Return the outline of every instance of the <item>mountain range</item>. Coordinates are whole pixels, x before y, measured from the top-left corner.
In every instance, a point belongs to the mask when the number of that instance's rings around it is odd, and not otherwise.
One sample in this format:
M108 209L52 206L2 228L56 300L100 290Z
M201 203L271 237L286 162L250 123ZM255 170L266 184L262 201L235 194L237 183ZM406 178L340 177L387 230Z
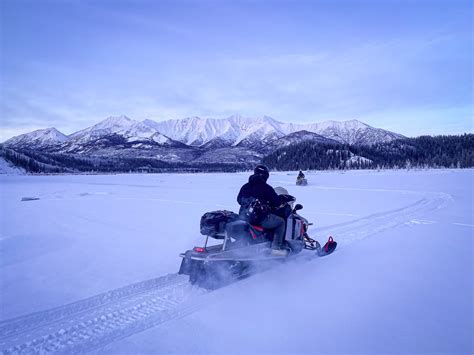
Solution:
M407 138L397 133L373 127L357 120L341 121L328 121L311 124L282 123L268 116L258 117L246 117L236 115L221 119L192 117L158 122L149 119L138 121L124 116L110 117L94 125L68 135L63 134L55 128L47 128L14 137L0 145L0 156L16 166L20 166L29 172L37 173L118 172L172 172L231 171L248 170L260 162L276 170L313 169L360 169L382 167L418 166L451 167L470 167L474 165L474 135Z
M137 152L156 149L173 148L183 150L187 149L212 150L227 148L239 148L260 153L268 152L290 144L308 140L324 143L339 143L355 145L370 145L405 138L399 134L370 126L357 120L343 121L328 121L311 124L284 123L267 116L254 118L234 115L224 119L192 117L158 122L148 119L141 121L133 120L125 116L110 117L92 126L67 136L54 128L43 129L14 137L3 143L5 147L25 149L32 149L65 153L92 154L104 155L119 150L123 153L124 149Z

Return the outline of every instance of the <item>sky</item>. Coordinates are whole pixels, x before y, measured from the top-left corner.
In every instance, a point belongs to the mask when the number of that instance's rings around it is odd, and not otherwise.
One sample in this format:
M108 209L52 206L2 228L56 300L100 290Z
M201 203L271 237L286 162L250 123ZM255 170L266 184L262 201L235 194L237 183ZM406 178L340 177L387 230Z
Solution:
M55 127L66 134L88 127L110 116L125 115L136 120L151 119L158 121L192 116L222 118L235 114L253 117L267 115L283 122L307 123L320 121L357 119L373 126L390 130L409 136L428 134L455 134L474 131L473 96L473 10L470 1L452 0L381 1L315 0L286 1L266 0L243 1L139 0L134 1L112 0L0 0L0 141L40 128Z

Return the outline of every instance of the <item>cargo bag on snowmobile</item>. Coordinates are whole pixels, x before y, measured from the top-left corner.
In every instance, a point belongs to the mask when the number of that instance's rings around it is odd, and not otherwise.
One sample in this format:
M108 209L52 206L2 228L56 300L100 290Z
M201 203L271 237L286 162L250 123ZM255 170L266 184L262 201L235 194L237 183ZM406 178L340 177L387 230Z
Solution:
M214 211L205 213L201 218L200 223L200 233L207 236L215 237L225 232L225 227L227 223L235 221L239 219L239 215L231 211L223 210Z

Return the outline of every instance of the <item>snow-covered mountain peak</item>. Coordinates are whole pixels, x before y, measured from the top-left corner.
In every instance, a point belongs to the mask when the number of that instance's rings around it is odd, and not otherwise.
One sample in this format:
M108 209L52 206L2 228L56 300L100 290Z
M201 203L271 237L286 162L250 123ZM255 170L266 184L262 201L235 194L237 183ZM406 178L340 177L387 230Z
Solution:
M326 121L308 124L297 124L280 122L268 116L254 117L247 117L237 114L221 119L190 117L180 120L172 120L157 122L148 119L146 123L167 136L186 144L197 146L214 146L216 141L219 145L257 147L263 144L265 145L288 134L304 130L310 132L318 134L341 143L356 144L370 144L402 138L401 135L372 127L356 119L345 121Z
M54 127L50 127L43 130L40 130L34 131L38 133L37 135L38 139L40 137L45 140L58 141L65 141L68 137L62 133Z
M70 137L72 140L84 142L94 138L94 139L100 136L114 134L123 134L131 130L138 125L140 125L143 127L138 127L138 131L142 130L146 131L151 129L142 123L131 119L126 116L122 115L123 116L113 116L109 117L102 121L94 125L83 130L77 132L71 135ZM152 134L156 132L149 132L148 136L152 135Z
M93 126L94 129L104 129L121 130L119 129L130 127L133 123L138 122L131 119L124 115L120 115L122 116L111 116Z
M64 146L65 151L82 151L84 146L89 146L100 140L110 140L110 137L117 135L123 137L127 143L138 142L145 142L163 145L170 145L181 144L170 139L159 132L151 125L152 121L146 120L141 122L122 115L123 116L110 117L92 126L71 135L69 140Z
M264 115L264 116L261 118L265 121L270 124L280 125L282 123L269 116Z
M253 118L237 114L221 119L193 117L189 117L179 120L170 120L158 122L147 120L146 124L151 126L172 139L177 140L189 145L198 146L213 146L216 139L220 147L224 145L231 146L241 145L252 146L260 144L266 144L270 140L278 138L284 135L279 126L280 123L270 117L266 116Z
M101 122L117 122L117 123L121 122L134 121L127 116L125 115L120 115L118 116L110 116L108 117L104 120Z
M277 126L281 123L268 116L256 117L245 117L241 115L237 114L231 116L227 118L221 119L223 121L228 121L241 127L257 126L266 125Z
M329 120L320 122L312 124L303 125L311 127L316 130L322 131L328 129L341 129L352 130L363 129L369 127L368 125L358 120L355 119L351 120L341 121Z
M338 123L342 126L348 129L363 129L369 127L371 127L370 126L356 119L351 119L353 120L341 121L336 123L336 121L332 121L336 124Z
M32 132L16 136L8 140L4 144L7 146L33 146L44 147L64 143L68 138L68 137L53 127L49 128L36 130Z
M402 135L372 127L358 120L354 119L353 120L343 121L337 121L331 120L309 124L299 124L285 123L281 125L286 134L301 130L305 130L311 132L316 133L330 139L346 144L358 144L371 145L377 143L390 141L396 139L403 138Z

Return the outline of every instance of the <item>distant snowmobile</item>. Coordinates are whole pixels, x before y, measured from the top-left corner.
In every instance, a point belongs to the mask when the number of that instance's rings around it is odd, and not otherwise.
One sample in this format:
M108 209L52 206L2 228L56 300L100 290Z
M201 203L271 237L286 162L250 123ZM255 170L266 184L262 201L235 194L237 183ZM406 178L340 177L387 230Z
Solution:
M297 175L296 185L301 186L306 186L308 183L306 178L305 177L304 173L300 170L298 176Z
M291 211L287 218L287 224L284 244L289 251L288 256L284 257L271 256L271 248L272 232L250 224L240 218L236 213L224 210L209 212L203 215L201 219L201 232L206 238L204 246L191 249L180 255L183 259L180 267L179 274L189 275L189 282L208 289L215 289L275 265L281 262L292 258L304 250L316 251L315 255L322 256L330 254L335 250L337 243L330 237L327 243L322 248L316 240L309 237L307 233L310 223L296 212L304 207L298 203ZM221 244L208 246L209 237L218 240L222 240ZM294 197L286 194L289 207L295 201Z

